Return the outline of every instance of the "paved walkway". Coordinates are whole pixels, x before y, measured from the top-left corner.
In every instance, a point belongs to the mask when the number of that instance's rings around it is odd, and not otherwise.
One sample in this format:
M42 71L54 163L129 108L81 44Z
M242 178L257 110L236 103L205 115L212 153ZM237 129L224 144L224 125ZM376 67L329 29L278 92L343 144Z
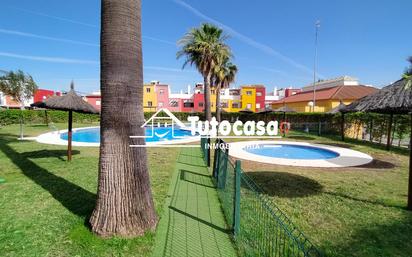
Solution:
M191 256L198 257L202 256L207 257L228 257L236 255L220 206L216 190L213 185L211 178L201 156L201 152L200 148L183 148L178 158L164 211L158 226L155 247L152 257L186 257Z

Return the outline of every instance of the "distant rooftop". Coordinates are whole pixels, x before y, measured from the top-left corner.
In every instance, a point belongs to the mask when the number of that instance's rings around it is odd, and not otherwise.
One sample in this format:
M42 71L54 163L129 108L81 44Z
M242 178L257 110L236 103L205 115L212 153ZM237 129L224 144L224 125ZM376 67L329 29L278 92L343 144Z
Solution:
M316 90L321 89L334 87L339 86L354 86L359 85L359 80L356 78L348 76L344 75L346 76L343 76L331 79L319 81L315 83L316 87ZM313 83L310 84L302 88L302 92L308 91L312 91L313 89Z

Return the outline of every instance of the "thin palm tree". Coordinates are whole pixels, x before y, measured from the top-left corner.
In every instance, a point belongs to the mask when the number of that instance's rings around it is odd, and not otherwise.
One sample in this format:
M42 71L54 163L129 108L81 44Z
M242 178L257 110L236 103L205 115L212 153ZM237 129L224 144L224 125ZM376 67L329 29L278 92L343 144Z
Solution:
M221 90L229 87L231 83L233 83L235 80L238 70L237 66L230 62L228 58L225 58L221 64L215 67L214 74L214 79L216 90L216 117L217 121L221 122L221 109L222 109L220 100L221 94Z
M155 228L157 221L150 185L147 162L146 148L130 148L130 144L145 144L143 137L131 142L129 136L136 135L144 136L144 130L142 126L144 122L142 94L143 96L143 83L141 27L141 0L102 0L101 23L101 92L102 96L101 117L101 138L99 164L98 189L96 206L90 218L91 227L93 232L103 237L118 236L130 237L143 235L147 231Z
M228 37L223 32L223 30L214 25L206 23L197 28L193 28L189 32L185 34L183 38L178 41L178 45L182 47L177 53L177 58L186 57L183 67L189 64L195 66L204 79L204 111L206 120L211 120L211 108L210 103L211 89L210 89L212 80L213 72L220 59L231 57L231 51L229 47L225 42Z

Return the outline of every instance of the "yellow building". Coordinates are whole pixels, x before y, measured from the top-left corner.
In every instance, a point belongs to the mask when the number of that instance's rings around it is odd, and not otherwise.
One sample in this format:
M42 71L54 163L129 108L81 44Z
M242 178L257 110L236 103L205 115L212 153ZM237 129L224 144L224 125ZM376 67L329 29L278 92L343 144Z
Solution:
M256 87L254 86L243 86L242 85L240 95L241 93L241 108L244 109L248 109L254 112L256 111Z
M327 112L338 106L341 102L347 105L356 100L365 96L373 93L377 91L377 89L369 86L356 85L354 86L338 86L329 88L325 88L316 90L315 95L316 97L315 102L315 106L313 109L313 98L314 94L312 90L305 91L285 98L275 102L271 105L274 110L283 106L286 106L298 112Z
M143 90L143 102L144 112L151 112L156 111L157 105L157 104L156 83L150 83L152 84L148 84L144 85Z
M224 89L222 96L221 94L221 99L222 107L225 112L239 112L242 108L241 93L241 89Z

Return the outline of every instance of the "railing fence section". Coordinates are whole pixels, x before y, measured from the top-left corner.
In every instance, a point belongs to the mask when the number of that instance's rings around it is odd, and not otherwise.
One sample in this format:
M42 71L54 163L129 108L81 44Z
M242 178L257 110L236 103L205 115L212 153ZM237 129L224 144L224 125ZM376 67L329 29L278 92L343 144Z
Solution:
M213 176L226 220L233 232L234 239L239 250L239 254L246 257L253 256L276 257L274 256L307 257L324 256L305 236L276 205L251 178L246 175L242 170L240 161L232 162L229 157L229 149L219 147L215 149L213 168ZM218 145L226 145L222 140L218 140Z

